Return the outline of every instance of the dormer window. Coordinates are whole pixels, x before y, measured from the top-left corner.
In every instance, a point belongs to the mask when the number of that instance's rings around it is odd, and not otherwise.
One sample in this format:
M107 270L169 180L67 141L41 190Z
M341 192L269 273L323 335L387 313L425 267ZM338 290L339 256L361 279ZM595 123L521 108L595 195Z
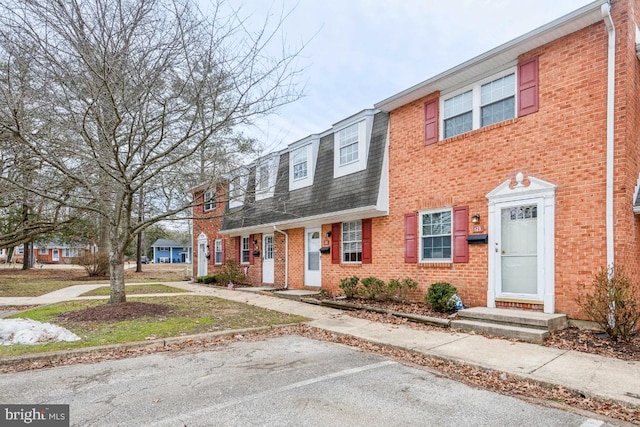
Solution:
M208 211L213 210L216 208L216 199L215 201L216 194L215 190L211 190L204 193L204 206L203 204L204 211Z
M334 125L334 178L365 170L367 166L367 162L374 115L377 110L365 110L339 123Z
M229 182L229 208L233 208L243 206L244 202L245 195L247 187L248 177L248 172L244 170Z
M295 143L290 146L289 157L289 190L295 190L313 185L314 175L318 153L319 143L320 137L317 135L313 135Z
M307 153L309 148L306 146L295 150L292 154L293 176L293 180L305 179L308 175L308 157Z
M273 197L276 182L276 176L278 165L278 161L279 156L275 156L259 161L256 167L256 200L261 200L266 198Z
M340 131L337 136L339 141L340 153L340 165L344 165L358 160L358 145L359 139L358 124L354 124Z

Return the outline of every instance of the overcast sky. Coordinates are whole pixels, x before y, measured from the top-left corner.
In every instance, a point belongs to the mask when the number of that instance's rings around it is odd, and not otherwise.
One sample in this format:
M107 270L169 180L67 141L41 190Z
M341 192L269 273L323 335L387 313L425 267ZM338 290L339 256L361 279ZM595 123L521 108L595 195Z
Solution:
M592 2L587 0L244 0L243 11L258 19L282 8L294 9L284 24L283 33L287 43L293 45L307 44L298 61L305 69L300 81L305 93L304 97L261 122L248 133L259 138L265 147L265 152L273 152L313 133L318 133L330 128L333 124L382 100Z

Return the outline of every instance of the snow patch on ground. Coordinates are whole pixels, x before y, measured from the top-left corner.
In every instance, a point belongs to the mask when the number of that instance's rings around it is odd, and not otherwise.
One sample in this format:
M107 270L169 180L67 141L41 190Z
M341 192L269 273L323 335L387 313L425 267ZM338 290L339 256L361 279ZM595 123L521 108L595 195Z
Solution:
M0 345L25 344L33 345L61 341L77 341L81 339L67 329L48 323L43 323L29 319L0 319Z

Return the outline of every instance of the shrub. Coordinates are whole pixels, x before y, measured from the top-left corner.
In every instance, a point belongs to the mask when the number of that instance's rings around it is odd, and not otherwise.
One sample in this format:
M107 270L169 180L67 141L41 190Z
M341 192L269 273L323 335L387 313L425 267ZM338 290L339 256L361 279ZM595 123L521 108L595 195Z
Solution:
M377 299L382 300L388 299L388 289L384 281L374 277L368 277L361 280L362 286L358 289L358 293L367 299L373 300Z
M245 284L249 283L246 276L245 277L242 267L234 260L230 259L226 261L226 262L222 270L223 271L216 276L218 282L225 285L230 282L236 285Z
M407 301L409 292L411 290L417 289L418 283L414 280L410 278L406 278L401 281L398 279L391 279L387 285L388 290L387 291L390 297L395 300L403 303Z
M218 281L218 276L214 275L207 275L205 276L201 276L198 278L201 283L208 284L217 283Z
M342 290L348 299L352 298L356 295L359 279L356 275L351 277L342 279L339 286Z
M434 311L439 312L446 312L450 311L454 308L455 302L451 299L457 292L456 288L448 283L444 282L435 282L429 288L427 294L425 297L425 301L429 303Z
M634 284L621 267L607 268L602 267L593 279L591 292L580 296L575 300L585 312L589 318L597 323L607 334L614 341L620 340L629 341L640 334L640 286Z
M89 277L105 276L109 275L109 257L107 254L98 252L99 253L90 253L74 259L74 263L82 266L86 271Z

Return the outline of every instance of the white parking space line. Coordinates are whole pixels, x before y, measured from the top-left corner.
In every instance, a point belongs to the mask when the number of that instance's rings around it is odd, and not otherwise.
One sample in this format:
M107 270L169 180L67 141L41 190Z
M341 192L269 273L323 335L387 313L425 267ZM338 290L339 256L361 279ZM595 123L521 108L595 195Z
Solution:
M152 424L155 426L164 426L162 425L174 426L179 422L184 422L193 416L199 416L217 412L223 409L233 406L245 403L249 401L259 399L263 397L272 396L276 393L284 392L307 386L336 378L348 376L362 372L398 364L398 362L390 361L384 361L382 362L344 370L294 383L273 389L267 390L237 398L224 402L184 414L170 418L167 418L157 423Z

